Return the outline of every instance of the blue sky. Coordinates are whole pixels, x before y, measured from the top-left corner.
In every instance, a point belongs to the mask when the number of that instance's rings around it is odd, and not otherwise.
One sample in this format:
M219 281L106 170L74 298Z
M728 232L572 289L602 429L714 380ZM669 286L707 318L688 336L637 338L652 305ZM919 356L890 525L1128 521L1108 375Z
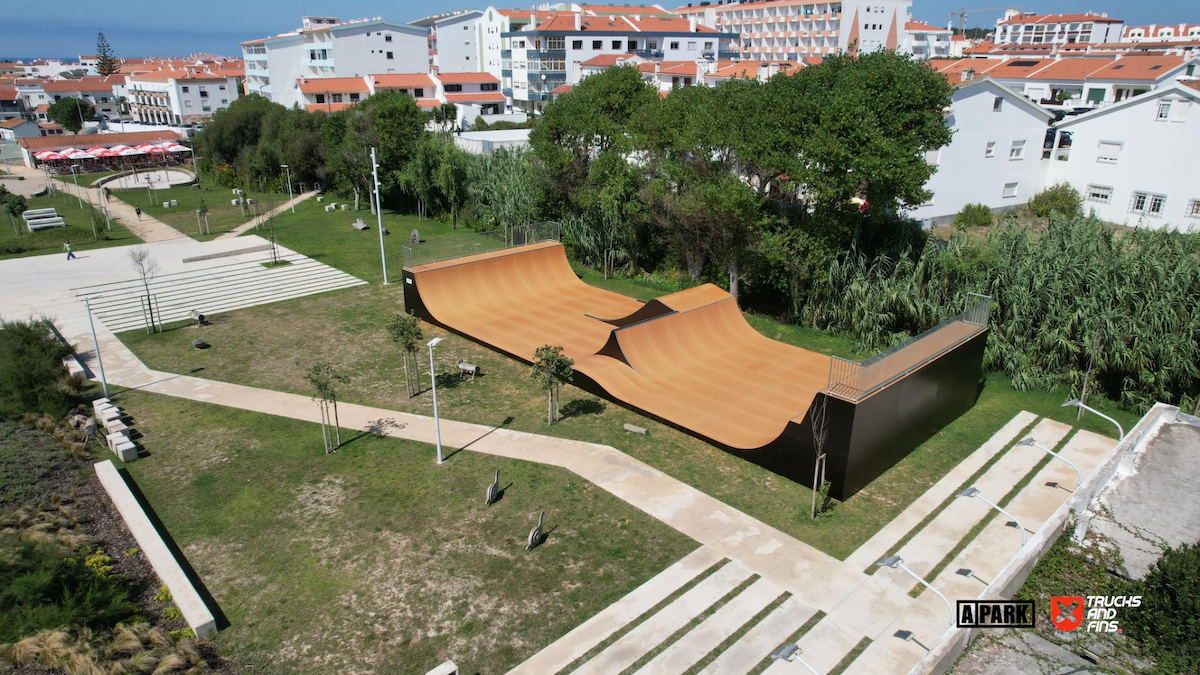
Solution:
M47 5L36 2L6 0L0 4L0 57L71 57L94 52L96 30L104 31L118 56L180 56L200 51L239 56L241 41L296 28L303 13L333 15L348 19L375 15L405 21L457 8L486 5L471 0L422 2L411 0L304 0L206 0L183 2L176 0L60 0ZM1121 18L1129 24L1200 22L1200 5L1194 0L1160 0L1135 4L1125 0L1020 0L1028 12L1077 12L1089 9ZM946 25L948 12L960 10L963 0L913 0L912 13L916 19L937 25ZM1000 11L971 15L967 25L992 26ZM996 0L968 0L965 7L996 7L1005 4ZM503 3L497 6L530 6L529 2ZM664 7L671 8L671 2L660 2Z

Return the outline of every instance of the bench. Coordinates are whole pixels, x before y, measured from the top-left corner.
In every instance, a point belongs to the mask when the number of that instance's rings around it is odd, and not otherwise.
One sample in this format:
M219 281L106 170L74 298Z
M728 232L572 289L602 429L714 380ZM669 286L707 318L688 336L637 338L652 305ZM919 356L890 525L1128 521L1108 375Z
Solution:
M333 212L336 208L336 204L329 204L324 207L324 211L327 213Z
M349 206L348 204L343 203L339 205L339 208L344 211L344 210L348 210Z
M106 424L110 421L114 420L118 420L122 417L122 413L121 409L113 406L99 410L96 414L97 419Z
M56 216L57 214L55 208L44 208L42 209L28 209L22 213L23 217L27 220L47 215Z
M46 218L27 221L27 228L30 232L57 227L66 227L65 221L60 217L54 218Z
M127 430L129 427L119 418L115 418L102 421L108 433Z
M353 228L360 231L364 231L368 229L368 226L361 217L351 224Z
M137 459L137 447L128 437L124 432L115 432L106 436L109 449L123 462L133 461Z
M162 203L162 208L167 209L171 207L171 202L169 201L165 201L163 202Z
M627 423L623 425L625 431L641 435L645 435L649 434L647 429L631 424Z
M236 206L240 205L240 200L238 199L233 199L232 198L231 203L232 206Z
M178 201L173 199L170 202L171 207L177 207L178 205Z
M324 198L323 196L318 196L315 200L319 203L323 202Z
M239 195L243 194L243 190L235 188L233 189L232 190L232 194L237 195Z
M481 370L479 366L467 362L463 360L459 360L457 364L460 372L460 378L464 378L469 374L472 380L476 377L474 376L481 374Z
M110 399L103 397L92 401L93 408L94 412L103 407L112 406Z

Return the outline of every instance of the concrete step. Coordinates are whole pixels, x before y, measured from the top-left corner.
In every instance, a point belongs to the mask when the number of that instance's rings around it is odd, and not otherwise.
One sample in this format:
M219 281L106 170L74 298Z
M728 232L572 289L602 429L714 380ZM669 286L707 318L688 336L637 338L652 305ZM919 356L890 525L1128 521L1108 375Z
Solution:
M667 606L623 636L596 656L574 671L573 675L611 675L622 672L743 582L752 576L752 572L736 561L731 561Z
M799 629L816 613L816 609L803 603L798 597L794 596L784 602L721 654L700 673L700 675L745 675L763 658L767 656L784 643L786 639Z
M783 589L771 582L760 578L728 602L681 638L635 672L635 675L677 675L684 672L701 660L714 646L720 644L777 598L784 593Z

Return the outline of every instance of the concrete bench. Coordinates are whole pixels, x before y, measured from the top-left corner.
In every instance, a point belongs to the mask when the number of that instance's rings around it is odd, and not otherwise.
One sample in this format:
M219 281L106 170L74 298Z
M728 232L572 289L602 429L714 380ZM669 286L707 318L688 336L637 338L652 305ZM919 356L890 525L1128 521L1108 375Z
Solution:
M481 370L479 366L461 360L457 363L460 373L460 377L464 378L469 374L472 380L476 377L474 376L481 374Z
M231 205L233 206L237 206L239 205L241 200L237 199L232 199L231 201Z
M122 462L130 462L137 459L137 448L133 441L129 439L125 432L117 432L106 435L106 440L109 448Z
M341 210L348 210L349 206L348 204L342 203L344 204L339 204L340 211Z
M169 201L165 201L163 202L162 203L162 208L167 209L171 207L171 202Z
M336 204L329 204L324 207L324 211L327 213L333 212L336 208Z
M27 229L31 232L46 229L61 227L65 228L67 223L61 218L49 218L45 219L40 219L27 222Z
M126 479L110 460L95 464L97 476L158 577L171 593L173 601L180 610L185 621L199 639L216 633L216 622L214 616L153 523L134 495Z
M114 406L110 406L106 408L103 408L96 413L96 417L103 423L106 423L111 420L119 420L122 416L122 412L120 408Z
M232 194L236 195L240 195L244 193L241 189L234 188L233 190L232 188Z
M623 427L625 431L641 435L648 435L648 430L644 428L631 424L625 423Z
M324 201L324 197L323 196L320 196L316 197L316 202L320 203Z
M57 215L56 208L44 208L42 209L28 209L22 213L23 217L27 220L29 219L47 215Z
M120 431L126 431L129 427L119 418L113 418L115 419L104 420L103 422L106 429L109 433Z
M178 201L173 199L173 200L170 201L170 206L173 207L173 208L178 206Z
M364 231L368 229L368 225L364 222L362 218L358 218L352 225L353 228L360 231Z
M103 397L92 401L93 410L97 411L101 408L105 407L112 406L110 399Z

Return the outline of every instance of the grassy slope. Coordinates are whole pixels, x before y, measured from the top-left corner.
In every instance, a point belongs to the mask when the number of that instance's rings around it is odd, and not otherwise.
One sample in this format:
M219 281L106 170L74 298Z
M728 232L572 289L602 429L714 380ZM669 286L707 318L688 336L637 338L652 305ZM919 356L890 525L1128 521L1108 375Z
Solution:
M430 445L344 433L345 446L334 455L323 454L317 425L130 390L121 395L121 404L133 415L149 455L127 466L232 623L215 638L222 652L244 667L254 665L273 673L307 673L328 668L344 672L423 673L449 657L468 673L501 674L695 548L693 541L568 472L548 466L463 452L437 467ZM548 541L534 552L524 552L525 538L541 509L547 512ZM506 490L497 505L483 506L483 494L497 467Z
M132 245L142 242L139 238L114 220L111 231L105 230L105 219L103 213L94 209L85 202L82 211L73 191L69 196L64 189L55 196L43 196L26 198L27 209L55 208L67 224L67 228L56 228L30 233L24 226L23 221L17 223L19 235L6 216L0 216L0 249L10 242L21 246L24 250L18 253L8 254L0 253L0 259L36 255L64 253L63 248L63 239L69 239L76 252L105 247ZM92 221L88 213L95 213L97 232L101 233L101 239L93 239Z
M197 240L208 240L254 219L253 213L244 216L241 207L232 205L231 200L235 198L230 189L207 184L213 191L194 190L190 185L149 191L145 189L113 190L113 195L132 206L140 207L143 212L162 221ZM251 207L257 206L263 212L287 202L287 195L251 192L247 196L256 202ZM209 234L198 235L196 210L202 197L209 210L207 215ZM178 206L164 209L162 203L176 199Z

